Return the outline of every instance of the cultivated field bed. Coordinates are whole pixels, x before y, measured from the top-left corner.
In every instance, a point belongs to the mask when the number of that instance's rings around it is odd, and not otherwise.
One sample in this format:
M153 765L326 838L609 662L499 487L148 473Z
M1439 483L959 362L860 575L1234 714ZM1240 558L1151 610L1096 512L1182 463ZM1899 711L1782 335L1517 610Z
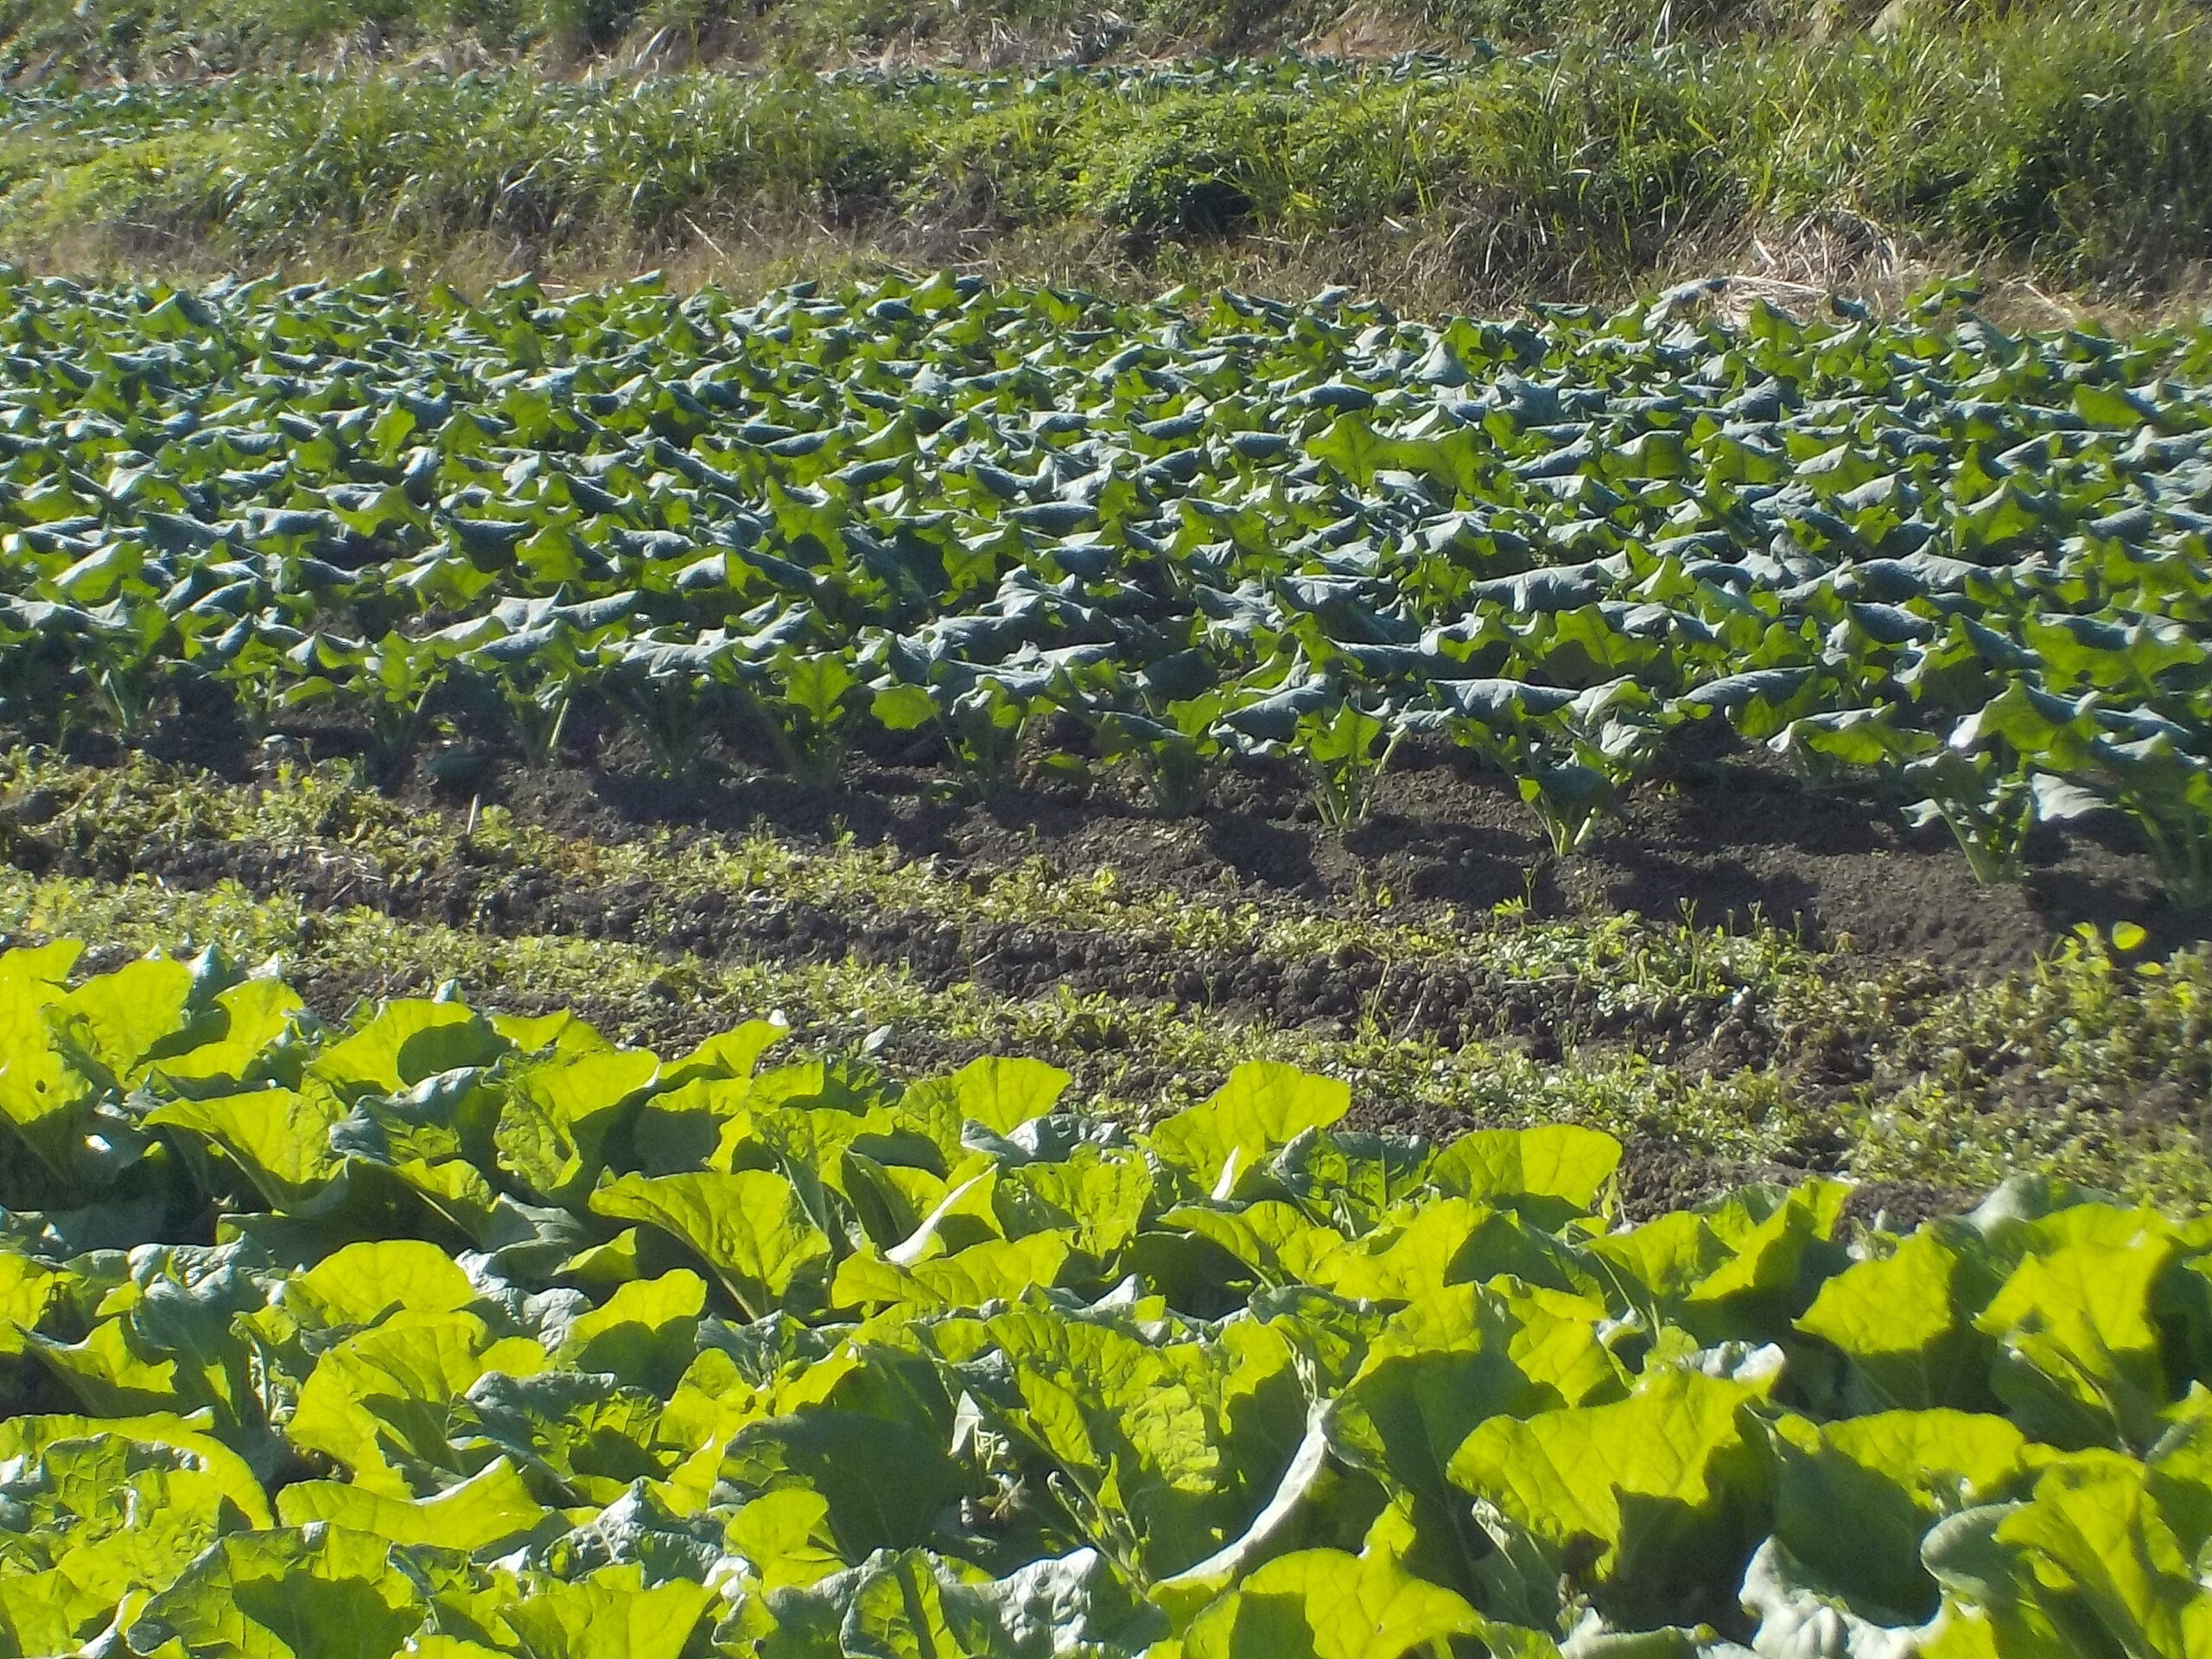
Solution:
M447 990L328 1029L275 974L156 957L73 983L78 943L0 956L16 1036L1 1100L28 1157L9 1168L0 1277L8 1331L0 1625L16 1652L496 1654L1315 1655L1656 1653L1920 1653L2201 1652L2212 1606L2191 1573L2206 1524L2206 1229L2094 1201L2061 1182L2017 1179L1974 1211L1897 1236L1835 1181L1755 1186L1631 1226L1613 1226L1620 1143L1567 1122L1429 1139L1350 1128L1345 1083L1256 1062L1142 1132L1086 1109L1059 1069L995 1058L905 1085L861 1056L777 1065L786 1027L756 1019L669 1057L617 1046L571 1014L480 1014Z
M518 281L473 299L379 273L346 283L12 287L0 338L0 1654L112 1659L1120 1658L2196 1659L2209 1640L2211 893L2212 334L1999 328L1948 286L1897 315L1719 312L1702 285L1629 309L1416 322L1338 290L1303 303L1182 289L1142 306L959 274L687 296L653 278L572 296Z

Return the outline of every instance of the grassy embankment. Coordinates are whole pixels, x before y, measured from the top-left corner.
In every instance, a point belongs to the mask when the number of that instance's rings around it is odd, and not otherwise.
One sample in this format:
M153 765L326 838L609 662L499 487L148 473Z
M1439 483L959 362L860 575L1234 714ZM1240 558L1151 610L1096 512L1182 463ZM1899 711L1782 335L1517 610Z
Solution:
M1077 10L1055 3L883 10L792 0L760 13L612 0L276 8L233 0L75 6L29 0L0 24L0 64L40 90L0 106L0 254L41 267L203 275L241 266L336 271L410 259L419 276L479 281L526 267L581 279L661 261L739 283L871 262L957 264L1125 289L1191 276L1286 289L1340 280L1418 308L1606 300L1713 270L1891 294L1930 273L1980 266L2061 293L2161 310L2189 302L2212 239L2212 29L2201 10L2051 3L1961 13L1926 7L1877 32L1841 16L1798 29L1758 9L1433 6L1398 25L1395 39L1438 41L1463 54L1449 66L1267 64L1182 73L1127 67L984 76L811 73L898 41L944 52L1065 53ZM1109 30L1120 49L1325 39L1319 9L1139 6ZM66 95L67 86L194 68L255 70L215 86ZM272 73L284 64L365 66L365 41L404 72L311 79ZM652 65L748 60L747 73L607 73L653 42ZM489 65L455 80L439 66Z
M277 0L20 0L0 17L11 74L147 76L302 67L427 53L494 61L533 54L561 64L588 59L741 65L774 61L814 67L886 59L990 67L1214 52L1262 53L1301 48L1377 49L1487 41L1553 44L1572 38L1627 47L1664 41L1846 32L1873 22L1884 0L1821 0L1810 9L1761 0L1700 0L1662 10L1640 0L1127 0L1109 8L1068 0L322 0L304 6Z

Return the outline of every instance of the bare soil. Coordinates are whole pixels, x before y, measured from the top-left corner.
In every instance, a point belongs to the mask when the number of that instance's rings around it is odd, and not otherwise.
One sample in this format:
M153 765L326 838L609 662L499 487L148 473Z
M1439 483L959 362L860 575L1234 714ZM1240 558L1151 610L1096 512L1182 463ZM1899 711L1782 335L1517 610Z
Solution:
M1909 829L1894 804L1866 791L1812 791L1758 753L1730 745L1686 760L1666 783L1639 793L1578 853L1556 858L1511 783L1448 749L1414 750L1383 779L1370 821L1341 838L1319 824L1300 777L1287 764L1242 764L1218 775L1205 810L1168 818L1107 778L976 796L942 768L895 751L852 757L837 786L808 787L760 770L741 747L718 752L696 781L656 779L620 728L584 723L562 769L533 772L486 741L452 765L420 764L391 787L411 803L460 819L478 804L503 804L518 821L607 843L652 834L714 838L766 830L800 846L847 836L952 874L1001 871L1039 859L1074 880L1109 868L1129 884L1211 902L1248 901L1319 916L1368 916L1383 897L1402 919L1484 928L1497 906L1594 919L1628 912L1734 929L1770 925L1827 950L1855 978L1888 976L1922 998L2026 967L2075 924L2141 923L2162 950L2203 938L2207 920L2168 908L2147 858L2108 836L2049 834L2031 849L2029 880L2010 887L1980 887L1945 832ZM607 938L707 960L897 964L931 988L968 983L1010 997L1069 991L1167 1004L1194 1016L1347 1033L1360 1020L1452 1046L1471 1039L1512 1042L1541 1062L1588 1043L1628 1045L1659 1063L1713 1071L1778 1067L1813 1098L1866 1080L1875 1062L1868 1046L1783 1023L1755 1000L1719 997L1649 1009L1599 1008L1583 982L1505 977L1470 957L1381 963L1352 946L1321 961L1179 951L1166 937L948 918L919 912L756 902L715 890L665 894L641 883L582 887L555 873L473 852L396 887L367 864L253 842L207 842L90 861L40 834L53 804L23 798L0 803L0 855L24 868L113 879L140 873L188 887L232 879L259 895L293 895L313 911L365 906L399 917L493 931ZM1727 1165L1659 1142L1631 1146L1624 1183L1631 1210L1654 1212L1741 1183L1836 1167L1844 1147L1813 1141L1778 1165ZM219 720L188 709L159 745L171 755L243 781L269 764ZM1867 1219L1961 1208L1973 1195L1917 1187L1862 1194ZM1361 1127L1437 1134L1452 1130L1405 1103L1362 1101ZM340 1014L361 988L304 964L303 994ZM289 747L342 753L359 740L340 729L296 733Z

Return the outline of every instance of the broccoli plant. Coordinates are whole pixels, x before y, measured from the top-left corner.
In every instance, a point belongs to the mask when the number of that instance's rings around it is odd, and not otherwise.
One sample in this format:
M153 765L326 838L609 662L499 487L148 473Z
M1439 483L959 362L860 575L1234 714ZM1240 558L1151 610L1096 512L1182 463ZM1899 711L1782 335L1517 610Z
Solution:
M2099 766L2113 804L2134 823L2155 858L2170 898L2179 907L2196 910L2212 904L2212 764L2180 748L2169 733L2158 732L2132 741L2100 743L2095 747Z
M794 779L810 784L834 781L849 744L854 718L863 700L864 687L842 654L834 651L803 653L785 649L752 680L740 683L747 708L775 747L783 770Z
M684 779L697 774L715 707L722 689L722 671L728 660L727 639L718 629L687 645L648 635L623 643L604 682L607 694L644 741L653 772L666 779Z
M1768 740L1769 749L1789 761L1808 781L1821 785L1836 782L1851 769L1872 770L1885 779L1894 779L1904 766L1931 752L1938 744L1935 734L1896 724L1896 708L1886 704L1875 707L1829 711L1798 718Z
M1992 884L2019 879L2025 839L2036 823L2079 816L2096 804L2083 791L2060 784L2088 770L2101 745L2086 703L2071 702L2016 678L1995 698L1955 725L1943 747L1902 766L1897 777L1912 797L1905 812L1915 823L1945 823L1951 830L1978 881Z
M1968 753L1949 747L1903 767L1900 780L1919 796L1904 808L1908 820L1921 827L1940 821L1950 829L1978 881L1989 886L2018 880L2022 873L2022 850L2035 818L2035 795L2027 777L2003 766L1987 753Z
M588 639L572 627L557 621L543 628L496 639L470 654L471 664L487 674L499 696L526 764L544 769L556 764L561 740L578 695L603 677L600 653Z
M1670 722L1681 715L1631 678L1623 677L1578 692L1517 681L1492 679L1445 683L1435 688L1446 706L1438 719L1455 742L1472 749L1515 779L1519 794L1536 816L1555 855L1563 858L1583 845L1622 794L1654 766Z
M1173 723L1124 710L1109 710L1097 716L1094 725L1099 754L1107 760L1128 760L1136 768L1160 812L1170 817L1189 817L1205 805L1207 764L1219 748L1208 729L1221 699L1213 696L1170 709L1181 716Z
M1228 697L1217 685L1218 671L1205 651L1189 648L1167 653L1134 674L1104 661L1072 671L1065 704L1090 724L1095 751L1104 761L1126 763L1137 772L1159 811L1169 817L1187 817L1204 806L1208 764L1221 750L1214 728L1228 708Z
M1293 746L1307 772L1312 798L1323 823L1341 835L1365 821L1372 809L1376 790L1404 734L1405 727L1370 715L1347 697L1329 711L1306 714L1298 720Z
M1022 732L1039 700L1039 695L1009 687L1002 678L985 674L955 696L910 683L893 681L876 683L870 690L871 713L887 730L909 731L932 725L944 740L947 752L973 791L986 797L1000 793L1014 785Z
M950 702L945 722L955 760L974 785L984 795L996 794L1011 786L1015 779L1022 734L1034 706L1034 699L1022 696L995 677L985 677Z
M277 715L290 699L302 674L292 655L311 638L293 628L248 616L205 643L199 662L201 668L227 687L242 727L255 739L265 737L273 728Z
M1562 859L1583 845L1618 797L1618 787L1604 766L1590 764L1596 757L1587 745L1571 742L1558 749L1538 740L1525 743L1516 768L1518 793L1535 814L1555 855Z
M8 686L10 705L22 711L35 702L54 702L54 683L30 678L39 666L64 668L58 678L65 694L59 710L62 725L71 724L71 697L127 742L143 737L152 722L173 666L171 619L160 607L119 599L90 609L60 601L24 600L14 604L10 625L19 639L11 650L22 653Z
M365 694L369 727L368 763L373 775L386 781L401 776L410 761L429 698L446 677L449 661L432 641L408 638L395 632L385 635L365 652L357 671L356 687Z
M67 694L73 684L82 685L67 637L50 621L50 613L60 608L44 601L22 601L0 608L0 715L22 730L55 734L66 721L68 710Z

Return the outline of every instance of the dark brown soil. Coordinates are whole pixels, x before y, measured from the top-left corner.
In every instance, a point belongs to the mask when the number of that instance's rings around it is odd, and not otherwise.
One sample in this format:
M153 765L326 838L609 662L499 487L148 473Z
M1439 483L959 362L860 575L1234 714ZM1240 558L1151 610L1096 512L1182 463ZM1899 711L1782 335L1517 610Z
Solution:
M1427 920L1447 905L1471 921L1501 903L1524 901L1538 916L1627 912L1736 927L1763 920L1820 946L1845 945L1872 961L1922 962L1951 975L1979 978L2023 967L2077 922L2138 921L2162 948L2205 937L2206 919L2171 912L2149 861L2120 834L2040 834L2022 886L1981 887L1944 830L1910 829L1894 806L1865 791L1811 791L1780 766L1738 754L1637 796L1570 859L1555 858L1509 779L1480 771L1460 751L1412 751L1382 781L1370 820L1341 839L1319 823L1300 775L1287 764L1246 763L1217 777L1208 808L1190 818L1166 818L1107 779L1092 789L1017 790L980 803L963 802L942 770L857 764L841 788L808 788L768 774L675 785L650 776L619 738L607 743L601 764L544 773L493 764L457 786L410 781L407 792L450 806L500 800L525 822L609 842L671 826L712 835L764 829L801 842L843 834L950 868L1001 868L1039 856L1073 876L1108 868L1138 884L1213 899L1233 894L1324 911L1365 907L1385 888L1401 914Z
M2121 825L2090 825L2088 833L2039 832L2023 885L1981 887L1944 830L1909 829L1895 804L1863 790L1811 790L1766 754L1709 722L1665 785L1638 792L1570 859L1555 858L1511 783L1449 745L1405 744L1368 822L1341 839L1319 824L1300 775L1289 763L1243 763L1216 773L1204 812L1168 819L1095 767L1087 782L1007 790L984 800L933 761L929 744L880 737L868 753L849 756L837 786L803 786L773 772L771 755L741 731L716 741L700 780L677 783L652 776L632 737L602 710L578 711L569 734L571 764L550 772L522 767L486 722L455 707L465 743L426 753L393 788L416 802L461 811L474 800L506 804L523 821L605 842L658 831L727 835L761 828L801 843L842 835L957 868L1000 868L1034 857L1084 877L1107 868L1138 883L1217 899L1227 893L1324 910L1370 905L1379 888L1416 918L1450 906L1471 917L1517 899L1541 915L1626 912L1726 926L1764 921L1821 946L1845 945L1875 962L1911 961L1974 979L2023 967L2075 923L2139 922L2161 949L2204 937L2209 918L2171 912L2149 861ZM204 699L166 723L150 750L237 780L265 769L273 755L246 744L226 703ZM358 753L362 739L344 727L321 727L276 741L284 753Z
M502 803L520 821L606 842L664 832L680 839L767 830L801 845L849 836L954 874L1007 869L1035 858L1077 880L1109 868L1130 884L1206 900L1243 899L1315 914L1368 914L1384 893L1399 918L1482 928L1497 907L1595 918L1627 912L1732 927L1771 924L1823 948L1847 947L1854 976L1891 975L1924 995L2024 967L2076 922L2138 921L2162 949L2203 937L2204 920L2169 911L2145 856L2098 836L2052 835L2031 849L2031 880L2018 887L1982 887L1943 831L1910 830L1893 805L1861 792L1813 791L1757 753L1710 755L1636 798L1576 855L1556 858L1511 785L1449 750L1408 753L1383 782L1370 820L1343 838L1322 828L1299 775L1287 765L1246 764L1218 776L1205 810L1166 818L1105 778L979 798L957 778L894 753L851 759L839 787L804 787L723 753L692 783L654 779L620 733L583 729L572 764L550 773L524 769L491 747L428 757L394 788L459 823L474 804ZM949 919L916 912L753 904L721 891L658 893L644 884L579 888L552 872L474 851L401 883L366 860L250 842L140 849L74 845L47 830L57 804L26 797L0 804L0 855L27 868L114 878L137 872L192 887L228 879L326 911L353 906L495 932L604 938L712 960L899 964L934 988L967 982L1012 997L1069 991L1165 1003L1203 1016L1346 1033L1359 1020L1455 1046L1471 1039L1513 1041L1541 1062L1575 1045L1618 1044L1692 1071L1783 1066L1813 1096L1866 1080L1872 1063L1864 1039L1787 1028L1753 996L1599 1009L1578 978L1504 977L1469 956L1381 963L1353 947L1322 961L1179 952L1166 938ZM1838 1167L1844 1147L1815 1139L1776 1166L1725 1164L1662 1142L1631 1147L1623 1183L1631 1212L1649 1213L1743 1183ZM171 753L244 780L274 758L241 747L233 730L183 721L164 735ZM1894 1220L1964 1206L1968 1195L1900 1188L1866 1198ZM1446 1135L1455 1128L1400 1102L1362 1101L1363 1127ZM372 987L320 975L305 962L302 993L334 1016ZM341 730L297 733L284 748L344 753L356 741ZM1107 1024L1096 1047L1125 1040Z
M1011 794L978 804L948 798L941 773L875 768L836 791L754 777L675 785L617 766L543 773L486 766L457 791L419 779L408 791L460 823L473 801L503 800L520 820L606 842L671 828L681 836L731 835L762 826L804 843L846 832L955 874L1039 860L1076 879L1107 868L1131 883L1214 901L1236 896L1320 914L1363 910L1386 888L1399 916L1480 926L1497 904L1524 904L1537 914L1685 916L1709 925L1775 924L1821 945L1851 944L1862 971L1915 961L1940 982L2022 967L2076 919L2139 918L2176 938L2194 936L2156 900L2146 861L2082 839L2054 845L2029 887L1980 887L1948 839L1910 831L1878 802L1842 795L1814 796L1773 771L1742 766L1632 801L1623 818L1567 861L1554 856L1508 783L1432 755L1386 779L1376 815L1343 840L1319 827L1297 779L1285 768L1249 767L1224 778L1214 804L1192 818L1167 819L1107 791ZM1541 1060L1570 1042L1627 1040L1657 1058L1722 1071L1773 1061L1787 1041L1756 1004L1724 994L1651 1009L1594 1007L1586 982L1504 976L1470 959L1380 963L1352 947L1327 960L1180 952L1166 937L949 919L914 911L832 911L805 903L750 904L721 891L662 894L644 882L581 887L553 872L467 849L460 860L396 880L368 858L250 842L134 848L68 845L41 832L56 804L28 798L0 804L0 852L24 868L116 879L135 873L193 887L234 879L252 892L494 931L601 938L716 960L900 964L931 988L969 982L1002 996L1033 996L1054 988L1164 1001L1211 1016L1345 1029L1359 1019L1453 1046L1475 1037L1518 1039ZM1863 1074L1853 1055L1810 1056L1812 1071L1846 1082Z

